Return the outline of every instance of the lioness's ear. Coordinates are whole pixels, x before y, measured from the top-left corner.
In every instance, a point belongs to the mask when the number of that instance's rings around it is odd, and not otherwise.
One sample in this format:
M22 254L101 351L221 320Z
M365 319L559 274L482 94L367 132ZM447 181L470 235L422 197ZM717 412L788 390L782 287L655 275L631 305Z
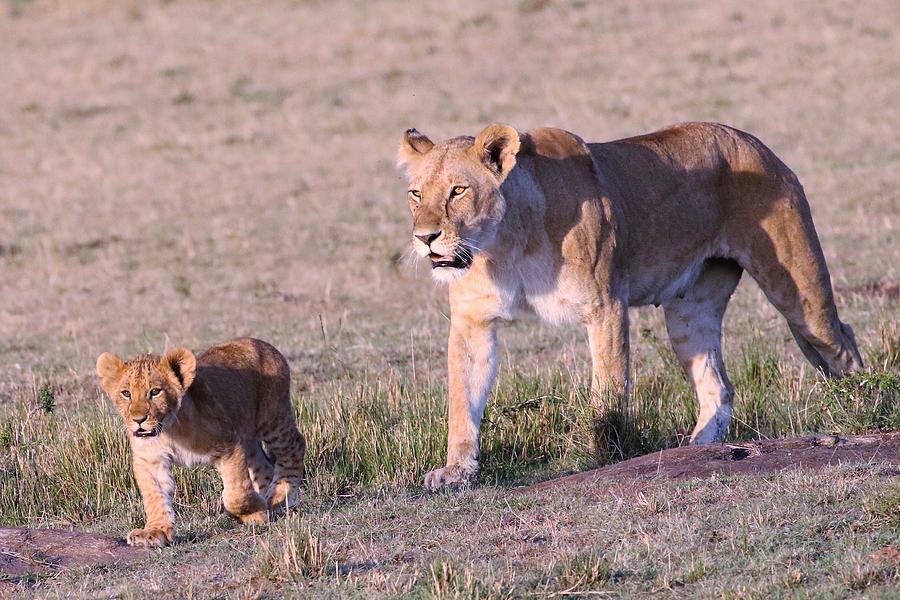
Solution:
M113 379L117 376L124 366L123 361L116 356L107 352L103 352L98 358L96 364L96 371L102 382Z
M519 150L521 142L518 132L512 127L501 124L492 124L484 129L476 138L473 148L479 159L503 181L516 163L516 155Z
M415 129L407 129L404 135L398 150L397 166L401 168L409 164L418 160L433 148L434 144L429 138L419 132Z
M196 359L194 355L189 349L179 348L167 352L161 359L161 367L170 369L174 374L185 390L189 388L194 379L196 370Z

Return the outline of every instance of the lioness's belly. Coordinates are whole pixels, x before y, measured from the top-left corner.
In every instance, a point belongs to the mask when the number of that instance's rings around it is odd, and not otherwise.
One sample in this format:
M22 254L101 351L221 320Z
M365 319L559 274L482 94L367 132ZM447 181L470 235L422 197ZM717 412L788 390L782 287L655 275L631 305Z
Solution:
M511 286L503 292L504 300L501 304L507 307L501 316L505 318L534 317L552 324L560 324L585 320L598 300L596 288L589 284L590 278L577 271L561 269L554 278L546 274L554 272L548 255L539 255L521 260L516 271L523 276L516 286ZM713 254L711 249L704 246L678 260L672 256L670 260L635 265L628 272L629 306L661 305L683 293L694 284L701 272L707 258Z
M701 254L682 263L670 264L639 268L629 274L629 306L661 305L682 294L693 285L702 270L706 257Z

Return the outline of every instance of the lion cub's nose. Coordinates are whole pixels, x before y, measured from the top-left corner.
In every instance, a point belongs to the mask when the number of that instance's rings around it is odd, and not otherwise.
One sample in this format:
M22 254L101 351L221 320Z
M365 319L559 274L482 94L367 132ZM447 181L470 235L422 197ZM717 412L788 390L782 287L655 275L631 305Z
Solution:
M415 234L415 237L421 241L427 246L430 246L431 243L441 235L442 231L432 232L424 234Z
M147 420L147 416L143 416L137 417L132 417L133 421L137 424L140 425Z

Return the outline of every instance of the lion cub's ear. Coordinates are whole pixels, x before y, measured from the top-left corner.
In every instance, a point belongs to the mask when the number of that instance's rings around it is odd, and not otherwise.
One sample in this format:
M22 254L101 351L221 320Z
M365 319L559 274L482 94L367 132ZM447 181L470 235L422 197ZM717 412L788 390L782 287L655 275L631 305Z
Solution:
M492 124L487 127L477 136L473 147L476 154L483 164L496 174L502 183L516 163L516 156L521 144L519 133L514 128L501 124Z
M194 379L196 370L196 359L194 355L189 349L179 348L167 352L161 359L160 364L161 368L170 370L178 380L183 389L187 390L190 386Z
M114 379L120 373L124 366L123 361L116 356L107 352L103 352L98 358L96 364L96 371L102 382L108 381Z
M408 129L404 134L398 152L397 165L401 168L409 164L418 160L432 149L434 144L429 138L419 132L415 129Z

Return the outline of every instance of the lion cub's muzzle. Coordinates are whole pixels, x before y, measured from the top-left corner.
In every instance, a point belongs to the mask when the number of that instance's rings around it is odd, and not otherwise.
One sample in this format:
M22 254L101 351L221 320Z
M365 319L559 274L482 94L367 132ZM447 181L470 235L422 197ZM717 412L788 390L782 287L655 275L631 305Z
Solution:
M160 434L162 429L162 422L158 421L151 422L145 419L133 419L133 424L131 427L131 432L134 437L139 438L149 438L154 437Z

